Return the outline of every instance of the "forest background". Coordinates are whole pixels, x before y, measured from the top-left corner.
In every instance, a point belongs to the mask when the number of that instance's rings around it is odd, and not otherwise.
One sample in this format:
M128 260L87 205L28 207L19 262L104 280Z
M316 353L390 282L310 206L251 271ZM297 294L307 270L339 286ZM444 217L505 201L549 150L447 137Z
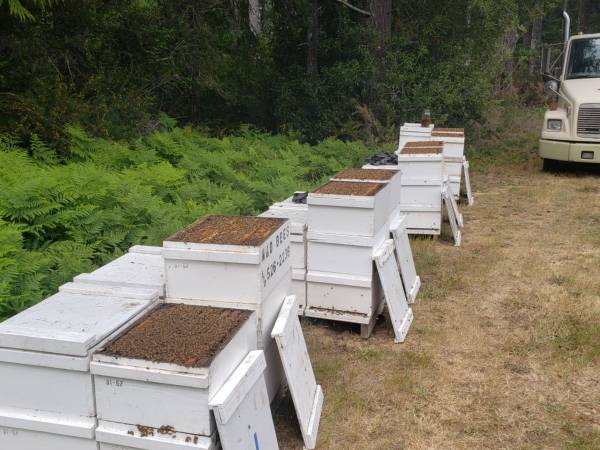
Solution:
M88 271L124 253L131 244L157 244L170 233L206 213L255 214L298 189L311 188L342 167L360 164L371 152L393 148L401 122L418 120L427 108L438 125L466 127L471 158L480 170L498 161L523 162L534 155L535 137L545 100L540 80L540 47L560 41L562 36L561 0L191 0L0 0L0 318L9 316L51 294L75 274ZM600 32L600 3L592 0L576 0L569 3L574 32Z

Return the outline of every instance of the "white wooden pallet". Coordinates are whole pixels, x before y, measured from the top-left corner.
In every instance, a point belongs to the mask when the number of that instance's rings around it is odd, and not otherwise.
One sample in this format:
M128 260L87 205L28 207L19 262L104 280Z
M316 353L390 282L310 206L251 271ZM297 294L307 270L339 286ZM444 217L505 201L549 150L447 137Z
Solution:
M383 289L394 331L396 343L404 342L413 319L413 312L407 302L395 257L394 256L394 245L393 240L389 239L374 252L374 259Z
M284 302L272 332L272 337L276 340L286 376L287 381L294 405L303 437L305 448L311 450L316 447L317 435L320 420L323 401L323 392L321 386L317 384L298 317L298 305L295 296L288 296Z
M395 246L397 262L399 266L406 297L409 304L415 303L421 284L420 278L417 274L407 229L404 224L405 220L405 216L401 216L391 223L390 230Z

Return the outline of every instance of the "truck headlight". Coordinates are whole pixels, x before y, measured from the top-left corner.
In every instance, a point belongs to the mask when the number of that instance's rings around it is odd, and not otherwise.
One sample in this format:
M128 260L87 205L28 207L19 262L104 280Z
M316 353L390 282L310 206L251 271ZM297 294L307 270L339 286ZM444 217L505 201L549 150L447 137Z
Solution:
M548 119L547 122L547 129L553 131L561 131L562 129L562 122L564 122L560 119Z

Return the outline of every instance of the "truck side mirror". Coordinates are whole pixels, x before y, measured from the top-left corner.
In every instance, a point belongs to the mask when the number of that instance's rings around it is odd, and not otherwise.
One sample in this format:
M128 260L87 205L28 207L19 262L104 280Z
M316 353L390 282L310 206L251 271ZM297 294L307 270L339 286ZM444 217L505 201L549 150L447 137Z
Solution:
M549 95L559 95L559 89L560 85L558 81L551 79L550 79L545 82L544 89L545 93Z

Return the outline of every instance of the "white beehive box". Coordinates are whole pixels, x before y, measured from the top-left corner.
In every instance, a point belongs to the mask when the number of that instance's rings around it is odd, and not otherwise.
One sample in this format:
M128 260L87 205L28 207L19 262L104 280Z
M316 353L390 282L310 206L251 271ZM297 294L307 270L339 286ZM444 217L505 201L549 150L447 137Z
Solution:
M462 160L464 154L465 138L464 129L460 128L436 128L431 135L431 141L442 142L444 148L443 153L445 157L457 158Z
M209 402L251 350L256 350L256 338L257 318L255 312L179 304L163 304L127 329L94 355L91 365L94 381L97 414L104 430L113 429L113 438L103 440L113 444L121 441L117 438L158 436L164 427L177 434L182 433L193 436L213 438L216 428L210 412ZM201 343L207 349L200 355L195 346ZM125 425L130 424L129 428L118 431L118 424ZM159 351L155 349L166 349L170 352Z
M389 192L385 183L331 181L308 194L308 228L310 232L332 234L373 237L387 224L389 216Z
M372 250L389 237L389 228L383 227L375 237L352 236L321 233L309 231L308 236L308 273L315 272L327 272L362 277L371 277L373 268L372 263Z
M161 247L141 246L132 246L128 253L105 265L91 273L84 273L75 277L74 281L81 283L129 287L158 289L162 298L165 294L165 287L164 264Z
M444 165L441 143L427 142L412 142L406 144L398 154L398 164L402 173L402 193L401 212L407 215L406 225L410 234L439 234L441 229L442 213L442 199L443 169Z
M289 293L296 295L299 302L299 312L302 313L304 307L306 295L306 239L308 207L306 203L297 203L293 200L297 193L303 195L307 194L302 192L297 192L294 197L291 197L281 202L275 203L266 211L260 214L259 217L272 217L285 218L290 220L290 227L291 233L290 238L291 258L292 276L291 289Z
M159 301L155 291L147 291L146 299L141 292L137 298L62 292L51 297L0 324L0 423L0 448L13 449L35 449L42 448L52 450L77 449L97 449L93 433L97 424L92 376L89 369L92 352L113 334L119 331L130 321L138 317Z
M292 271L291 266L291 236L289 219L237 216L207 216L164 242L163 254L165 262L168 301L211 306L256 310L258 319L257 340L259 349L264 349L266 358L269 364L265 375L270 398L273 399L279 389L283 372L270 333L285 297L290 292Z
M331 180L338 181L349 181L372 182L382 183L390 185L385 189L388 189L389 205L389 221L392 217L396 217L400 213L401 193L401 172L396 166L393 170L375 166L375 168L348 169L341 172L334 176Z
M307 272L307 304L305 310L305 316L316 318L361 324L361 336L368 338L377 318L383 308L383 294L380 283L374 272L371 277L362 277L332 273L312 272Z
M460 128L438 128L433 131L431 141L443 142L444 168L444 174L449 177L450 185L450 191L456 198L460 196L460 190L464 160L464 152L465 140L464 129Z
M166 240L163 245L163 255L165 260L167 297L171 299L194 300L212 302L219 305L232 302L231 306L256 305L265 302L281 281L291 276L290 224L288 220L276 218L233 216L208 216Z
M416 141L426 141L431 139L432 133L434 129L434 125L432 124L428 127L422 127L420 123L406 123L400 128L399 143L398 150L402 149L406 143Z

